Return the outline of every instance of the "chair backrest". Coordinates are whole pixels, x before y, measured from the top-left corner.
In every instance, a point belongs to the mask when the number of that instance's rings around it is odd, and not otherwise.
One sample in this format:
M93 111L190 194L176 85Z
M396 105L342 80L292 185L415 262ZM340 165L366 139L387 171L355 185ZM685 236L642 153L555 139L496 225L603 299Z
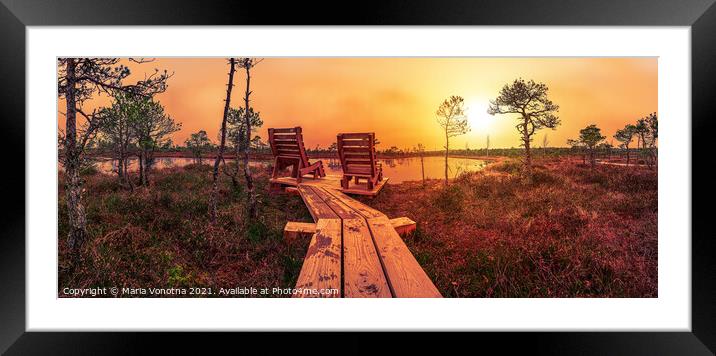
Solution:
M268 128L269 141L274 157L279 157L300 158L303 166L308 166L308 160L304 146L301 127L296 127L292 128Z
M343 133L337 135L337 147L344 173L349 174L353 173L364 174L368 171L371 176L375 175L377 171L376 166L375 137L375 133Z

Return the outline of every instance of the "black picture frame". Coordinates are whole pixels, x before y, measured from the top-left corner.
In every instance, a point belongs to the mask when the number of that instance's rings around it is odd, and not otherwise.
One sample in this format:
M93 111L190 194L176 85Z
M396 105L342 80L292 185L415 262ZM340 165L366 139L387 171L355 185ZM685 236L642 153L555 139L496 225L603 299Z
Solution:
M691 28L692 118L680 118L692 127L692 212L692 310L692 332L593 333L589 332L552 333L484 333L465 337L472 344L497 344L505 351L525 350L548 353L611 354L713 354L716 349L716 249L709 222L710 204L713 191L709 170L712 160L709 144L716 108L716 8L714 0L664 1L634 0L564 0L416 1L385 1L373 4L319 1L307 2L194 1L128 0L119 2L84 0L0 0L0 130L7 155L2 175L2 196L5 208L0 218L0 351L10 354L105 354L147 353L147 344L159 345L164 352L183 347L187 339L196 340L197 335L153 333L37 333L25 331L25 188L25 137L30 134L25 127L25 30L27 26L148 25L465 25L616 26L687 26ZM237 340L235 334L210 334L204 343L210 348L221 346L247 348L253 345ZM376 342L380 335L352 335L348 341L339 341L345 351L359 351L367 341ZM316 337L298 333L280 337L286 345L301 345L301 340ZM391 334L390 347L406 347L403 335ZM286 352L299 352L301 347L288 347Z

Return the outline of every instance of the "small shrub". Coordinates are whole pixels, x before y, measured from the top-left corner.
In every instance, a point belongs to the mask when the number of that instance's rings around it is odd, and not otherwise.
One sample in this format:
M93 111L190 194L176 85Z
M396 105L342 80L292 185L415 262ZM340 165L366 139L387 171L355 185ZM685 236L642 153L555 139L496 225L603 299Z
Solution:
M80 175L83 176L92 176L96 175L100 172L99 171L94 164L89 164L91 165L85 165L80 168Z
M559 178L545 170L535 170L532 174L532 183L536 185L549 185L554 184L560 182Z
M259 221L253 221L248 224L247 231L247 236L250 241L255 243L265 239L269 236L269 230L266 225Z
M439 190L434 200L435 205L442 211L446 213L458 213L462 211L465 198L465 195L459 185L454 184L443 188Z
M524 166L520 161L511 159L513 160L507 160L496 164L490 167L492 168L490 169L500 172L516 175L522 173Z
M184 268L180 265L177 264L169 269L167 272L168 276L167 282L169 286L178 287L187 285L190 279L189 275L184 274Z

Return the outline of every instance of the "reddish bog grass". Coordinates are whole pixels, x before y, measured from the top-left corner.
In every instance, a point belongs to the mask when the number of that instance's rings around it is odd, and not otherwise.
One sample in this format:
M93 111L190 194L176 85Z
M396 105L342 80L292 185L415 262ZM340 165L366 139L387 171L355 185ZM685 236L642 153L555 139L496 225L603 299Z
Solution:
M84 200L87 214L90 239L85 244L82 253L82 263L73 269L66 245L67 228L63 176L60 176L59 223L59 288L108 287L152 288L193 287L231 288L238 287L293 287L301 267L309 240L289 246L283 242L282 231L287 220L312 221L300 198L267 194L267 176L265 171L256 172L260 206L260 219L250 222L245 219L244 203L246 195L242 187L235 189L226 175L221 176L218 224L210 227L207 217L209 192L211 188L211 167L191 165L185 167L160 170L153 174L150 189L140 188L130 191L120 187L115 176L89 172L84 177L86 182Z
M519 164L513 161L497 162L484 171L462 175L446 188L439 180L387 185L377 198L363 201L393 217L407 216L419 223L417 231L404 241L445 297L657 297L657 175L655 171L633 167L599 166L594 170L576 163L557 159L538 163L532 181L521 178ZM232 187L229 177L221 176L218 224L210 227L207 220L207 203L211 182L211 167L191 165L154 172L150 188L124 189L117 184L116 177L89 171L85 174L85 201L90 239L84 245L81 264L73 268L65 243L67 231L63 176L59 178L59 288L108 287L215 287L293 288L305 255L309 239L288 244L281 236L286 221L312 221L301 199L295 196L269 194L266 190L268 171L256 171L260 208L258 221L244 219L245 190Z
M389 186L376 199L367 202L391 217L407 216L418 222L418 230L405 242L444 296L461 297L657 297L657 171L630 167L599 166L593 171L587 166L557 160L538 163L531 183L520 177L520 165L512 160L493 165L484 171L462 175L445 189L441 181L427 181L425 188L419 181Z

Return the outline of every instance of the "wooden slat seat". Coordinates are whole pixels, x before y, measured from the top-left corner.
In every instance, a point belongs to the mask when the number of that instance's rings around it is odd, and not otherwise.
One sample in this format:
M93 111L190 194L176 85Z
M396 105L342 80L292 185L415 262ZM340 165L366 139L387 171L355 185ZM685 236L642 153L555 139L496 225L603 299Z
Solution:
M337 147L343 171L343 178L340 185L345 189L349 189L350 180L355 178L355 183L359 183L359 179L366 179L368 190L372 190L383 179L382 174L382 166L376 162L375 141L375 137L374 133L342 133L337 135Z
M301 183L303 175L312 174L314 178L326 176L322 161L317 161L312 163L309 161L305 151L301 127L295 127L293 128L268 128L269 141L274 158L274 165L272 178L279 178L280 172L289 167L292 167L291 176Z
M367 166L355 164L347 164L346 167L351 173L352 175L357 176L366 176L370 177L373 170L371 166Z

